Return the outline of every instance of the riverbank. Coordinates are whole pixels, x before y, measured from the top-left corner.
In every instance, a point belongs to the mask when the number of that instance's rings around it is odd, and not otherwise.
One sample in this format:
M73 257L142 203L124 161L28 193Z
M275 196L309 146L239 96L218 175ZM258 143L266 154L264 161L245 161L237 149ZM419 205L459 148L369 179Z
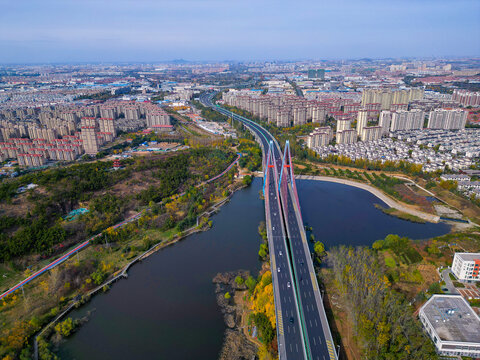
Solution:
M62 224L66 229L56 227L59 233L67 232L81 241L83 234L92 236L48 263L40 266L32 261L32 257L18 260L27 269L21 273L12 261L8 265L16 270L16 274L3 275L2 279L12 283L17 278L25 278L2 294L0 321L3 325L0 344L0 356L18 356L19 351L31 353L31 340L37 332L65 310L71 310L80 300L90 296L122 277L126 277L128 268L135 262L148 256L150 252L165 244L171 243L194 232L196 228L208 228L211 224L207 217L219 207L234 191L242 186L241 182L235 179L235 170L231 170L237 163L241 156L225 148L221 149L193 149L190 154L183 153L173 157L148 157L124 164L124 169L114 173L108 168L101 168L112 184L108 193L94 193L90 199L90 213L74 221ZM157 188L148 179L152 177L162 177L162 186ZM68 246L70 242L66 241L55 248L58 252ZM138 187L140 174L149 187ZM108 227L108 225L120 220L123 214L125 220ZM162 169L152 175L151 169ZM122 198L111 193L122 193ZM38 241L44 240L37 232ZM11 336L18 337L14 341L10 341ZM42 249L46 255L50 249ZM179 185L179 176L184 182ZM56 243L63 237L59 234ZM142 167L143 161L149 164ZM223 179L214 181L226 174ZM181 194L172 195L176 191Z
M440 222L440 217L438 215L434 215L410 208L389 197L375 187L362 183L350 180L337 178L326 176L300 175L295 175L296 179L310 180L332 182L354 187L362 189L367 191L374 195L388 205L389 207L394 208L402 212L412 215L429 222L436 223Z
M215 285L215 291L217 302L223 316L226 327L223 345L219 355L219 360L237 360L254 358L258 351L259 345L255 342L246 329L248 325L248 289L244 281L250 277L250 272L243 270L224 273L219 273L214 277L212 281Z
M420 223L422 224L426 223L426 221L414 215L408 214L400 211L394 208L386 208L378 204L375 204L375 208L379 209L380 210L384 213L391 216L404 220L409 221L416 223Z
M109 290L111 285L122 278L128 278L128 270L134 265L146 259L150 256L161 250L173 245L195 233L206 231L210 229L210 225L206 222L200 222L199 218L208 217L219 210L221 206L225 205L237 191L246 187L246 185L237 184L240 185L233 187L232 191L229 195L212 205L205 211L198 216L196 225L180 233L176 234L170 239L166 241L162 240L152 246L147 250L137 256L120 270L115 272L112 277L89 292L80 297L76 297L66 309L37 333L34 338L34 359L38 360L38 348L39 340L49 336L56 324L73 310L76 309L90 301L94 296L100 292L104 292Z

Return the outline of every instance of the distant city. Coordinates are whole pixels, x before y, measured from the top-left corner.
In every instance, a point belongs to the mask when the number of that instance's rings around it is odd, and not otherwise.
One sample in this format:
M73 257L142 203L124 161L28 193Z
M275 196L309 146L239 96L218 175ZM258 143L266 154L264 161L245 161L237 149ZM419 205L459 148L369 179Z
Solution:
M159 249L198 231L208 231L213 224L208 218L237 191L251 184L255 176L263 179L256 185L265 205L265 222L254 224L263 240L256 260L264 264L257 280L245 272L216 275L216 300L225 315L225 323L255 349L243 357L267 354L260 359L342 359L338 336L345 342L349 330L333 328L333 315L354 317L357 328L377 327L392 338L387 317L369 320L340 308L352 300L345 297L355 292L360 300L355 312L369 300L384 311L388 302L397 309L413 308L401 325L420 360L436 354L443 356L480 356L480 311L478 230L480 195L480 58L382 59L240 62L192 62L184 60L146 64L0 65L0 177L3 185L0 211L6 232L0 240L5 264L14 258L17 267L4 266L8 286L3 293L4 305L17 303L16 290L37 289L35 278L62 265L75 254L85 270L72 290L62 274L55 286L66 296L53 300L42 310L69 305L63 317L77 304L124 276L130 266ZM328 252L303 219L293 169L307 180L329 181L366 190L388 205L370 204L375 211L417 225L445 225L439 237L422 243L392 234L366 248L333 246ZM46 332L55 352L62 346L58 339L71 333L53 312L42 320L42 333L55 324L56 335ZM364 349L344 350L350 354L378 355L381 339L361 333ZM30 243L17 240L30 225L30 217L44 216L41 202L48 198L51 213L35 225L40 237L29 228ZM33 253L51 262L32 273L27 265ZM89 195L79 194L67 181L90 181L85 174L95 179L82 187ZM97 254L79 260L79 251L95 244ZM249 303L234 319L233 298ZM37 329L30 328L28 335L38 353ZM357 219L349 218L344 223L367 222L359 213ZM2 350L17 354L27 344ZM49 297L48 283L42 282L42 296ZM9 312L9 329L14 329L14 311ZM55 238L37 248L33 246L43 238ZM388 353L394 353L400 340L394 339ZM71 198L60 206L56 202L67 193ZM50 345L44 345L45 359L50 358ZM410 353L410 343L397 353ZM64 245L73 247L61 258ZM330 301L325 311L324 290ZM22 311L24 322L31 315ZM459 231L457 239L448 232ZM361 287L368 295L356 293Z

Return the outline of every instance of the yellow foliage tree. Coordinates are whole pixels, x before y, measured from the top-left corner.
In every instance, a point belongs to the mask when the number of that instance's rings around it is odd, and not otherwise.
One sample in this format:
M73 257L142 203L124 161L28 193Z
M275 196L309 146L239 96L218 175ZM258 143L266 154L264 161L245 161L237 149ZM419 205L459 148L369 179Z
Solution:
M271 323L272 326L275 330L276 323L273 288L271 271L266 271L263 275L261 279L255 288L252 297L252 311L255 313L264 313L267 317Z

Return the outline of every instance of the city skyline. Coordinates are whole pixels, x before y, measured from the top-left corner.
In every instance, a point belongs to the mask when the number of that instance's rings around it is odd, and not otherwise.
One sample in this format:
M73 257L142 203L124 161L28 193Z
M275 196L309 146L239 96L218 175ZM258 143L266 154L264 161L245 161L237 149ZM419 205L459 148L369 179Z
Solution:
M115 6L103 1L87 1L80 4L51 0L37 4L30 1L13 3L1 1L0 28L0 63L127 62L151 62L182 58L190 60L209 61L235 60L239 61L313 59L476 56L480 55L480 44L475 40L480 34L480 26L476 15L480 10L480 3L468 0L453 3L445 1L401 2L357 2L349 0L338 3L303 1L299 4L265 1L259 4L250 0L239 3L225 3L215 0L200 3L189 0L173 2L125 1L116 2Z

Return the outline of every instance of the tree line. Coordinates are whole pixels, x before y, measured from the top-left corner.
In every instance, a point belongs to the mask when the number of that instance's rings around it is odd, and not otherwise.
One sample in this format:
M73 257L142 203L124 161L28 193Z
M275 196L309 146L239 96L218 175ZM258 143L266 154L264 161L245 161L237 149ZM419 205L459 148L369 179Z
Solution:
M364 350L365 357L371 359L437 359L434 346L424 333L419 323L413 319L413 310L403 296L392 289L390 284L382 269L375 251L365 248L356 248L341 246L330 250L326 261L332 268L334 276L334 281L341 294L349 305L348 309L353 320L354 330Z

